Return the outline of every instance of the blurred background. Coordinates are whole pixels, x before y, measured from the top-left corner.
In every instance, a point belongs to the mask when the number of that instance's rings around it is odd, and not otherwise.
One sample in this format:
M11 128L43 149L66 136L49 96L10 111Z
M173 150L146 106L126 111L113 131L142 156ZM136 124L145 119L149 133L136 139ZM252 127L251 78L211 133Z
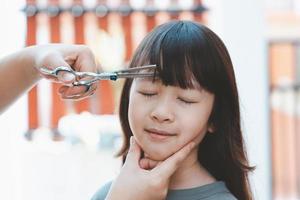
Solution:
M243 130L251 164L256 166L256 170L250 175L252 188L256 200L295 200L300 199L300 161L299 157L300 147L300 95L299 91L300 69L300 1L294 0L139 0L2 0L0 10L0 53L1 57L30 45L61 42L65 43L88 44L105 70L121 69L130 59L132 53L145 34L157 25L172 19L186 19L193 20L206 24L222 38L229 50L233 61L240 94ZM122 164L114 155L121 144L120 127L117 115L119 98L122 81L112 82L103 81L99 85L97 93L91 98L80 102L62 101L57 94L58 85L42 79L39 84L12 105L0 118L0 199L19 200L56 200L71 199L76 200L89 199L99 187L107 181L113 179Z

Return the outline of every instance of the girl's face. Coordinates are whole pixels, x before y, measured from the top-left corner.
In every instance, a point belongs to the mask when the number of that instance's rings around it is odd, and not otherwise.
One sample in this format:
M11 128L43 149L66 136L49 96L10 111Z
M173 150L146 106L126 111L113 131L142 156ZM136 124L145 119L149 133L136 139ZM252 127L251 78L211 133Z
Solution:
M146 156L156 160L164 160L180 149L192 140L199 144L204 136L208 128L208 120L212 110L214 99L214 95L206 91L199 86L194 89L184 89L174 86L165 86L158 80L154 82L150 79L135 79L132 84L130 91L130 96L128 116L131 130L137 141L143 150Z

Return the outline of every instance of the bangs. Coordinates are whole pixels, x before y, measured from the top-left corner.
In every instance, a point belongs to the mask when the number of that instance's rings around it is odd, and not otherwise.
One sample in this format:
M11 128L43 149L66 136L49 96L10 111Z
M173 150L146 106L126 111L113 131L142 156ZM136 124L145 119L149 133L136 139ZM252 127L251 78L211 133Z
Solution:
M207 78L208 68L209 65L207 57L207 48L201 33L200 25L191 22L183 21L174 21L168 23L163 26L158 26L155 31L150 33L142 42L135 54L131 63L131 67L149 64L155 64L158 66L154 75L153 80L160 79L164 85L178 86L184 89L190 88L193 89L199 87L210 90Z

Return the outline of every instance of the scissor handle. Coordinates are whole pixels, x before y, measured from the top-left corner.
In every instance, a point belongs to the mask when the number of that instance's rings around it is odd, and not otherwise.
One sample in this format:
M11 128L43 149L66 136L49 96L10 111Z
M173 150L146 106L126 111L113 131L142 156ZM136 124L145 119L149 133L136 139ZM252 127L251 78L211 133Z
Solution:
M73 74L75 76L77 76L76 72L72 69L68 67L63 66L59 66L59 67L54 68L56 69L51 70L47 68L43 67L40 68L40 72L45 75L49 75L54 77L57 78L58 78L59 71L60 72L67 72Z

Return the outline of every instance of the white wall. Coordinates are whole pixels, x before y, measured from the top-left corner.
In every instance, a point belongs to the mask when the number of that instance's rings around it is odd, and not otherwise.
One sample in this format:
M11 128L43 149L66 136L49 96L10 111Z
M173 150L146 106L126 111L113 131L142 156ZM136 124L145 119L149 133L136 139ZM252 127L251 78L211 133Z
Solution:
M271 167L269 119L268 79L266 39L264 38L266 24L264 15L265 11L264 6L264 1L260 0L206 0L204 3L210 7L209 16L209 23L211 27L223 40L228 48L230 54L234 65L241 102L242 122L244 132L251 164L258 166L252 177L252 185L257 200L271 200Z
M26 107L23 105L26 104L26 95L24 97L18 100L11 108L7 110L4 114L0 115L0 164L0 199L11 199L14 192L13 184L15 175L17 175L13 173L14 167L14 156L13 143L16 133L20 133L26 130ZM20 10L24 4L25 1L21 0L2 0L0 8L0 25L1 29L0 34L0 58L19 49L24 46L24 41L25 33L24 35L25 25L24 20L25 20L24 16Z

